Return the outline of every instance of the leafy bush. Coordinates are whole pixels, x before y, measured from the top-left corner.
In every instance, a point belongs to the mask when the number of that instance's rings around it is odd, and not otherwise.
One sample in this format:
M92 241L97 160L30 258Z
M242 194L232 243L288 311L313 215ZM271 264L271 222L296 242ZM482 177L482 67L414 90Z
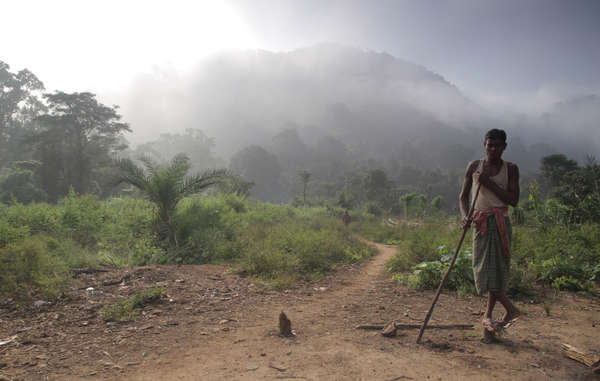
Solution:
M370 202L366 204L365 207L366 212L375 216L381 216L383 213L383 211L379 204L375 202Z
M510 271L509 280L507 290L507 295L514 298L521 298L530 297L535 294L535 288L534 288L536 279L527 269L526 267L520 266L517 264L512 264Z
M61 206L61 225L65 232L83 245L90 245L96 243L100 238L100 234L106 217L105 215L104 204L99 201L95 195L87 195L79 196L71 189L68 195L62 201L59 205Z
M532 276L545 284L561 290L587 290L593 287L593 282L600 280L600 274L598 267L600 259L600 233L598 224L584 224L575 226L556 225L547 227L542 230L528 228L518 231L513 244L513 251L516 255L518 265L529 270Z
M2 211L0 216L0 220L4 221L14 228L27 228L31 234L44 233L51 235L59 233L62 229L60 223L59 208L45 203L33 203L26 205L19 203L14 203Z
M598 224L583 224L581 225L549 225L542 229L523 226L514 226L513 234L510 278L507 293L513 297L531 296L534 292L536 281L557 289L575 291L593 291L600 278L600 230ZM378 228L378 233L370 236L385 237L388 241L395 240L399 247L399 253L385 266L389 271L395 274L395 278L418 288L431 288L433 284L439 284L444 271L444 261L433 245L450 247L459 234L458 229L445 225L431 223L410 228L399 226L395 228L384 227ZM471 279L450 279L448 288L469 292ZM400 275L408 271L419 271L417 273ZM465 270L472 265L464 261ZM473 241L468 235L464 242ZM458 274L469 274L463 271Z
M0 248L5 246L8 244L22 240L30 235L30 230L28 226L15 226L11 225L8 221L4 220L0 220Z
M388 243L396 243L398 246L398 253L386 266L387 270L395 273L410 270L414 265L423 262L439 260L440 255L439 248L449 245L460 236L460 231L452 227L448 224L429 224L411 226L400 223L394 230L394 241L388 240Z
M55 288L67 278L67 269L78 267L92 267L104 264L127 266L157 263L234 263L239 271L264 279L277 288L289 285L298 280L318 277L342 264L361 260L373 254L374 250L352 237L341 221L342 209L325 206L296 208L289 205L276 205L247 200L234 194L219 196L186 198L179 203L174 216L179 247L166 246L153 232L156 208L150 201L127 198L102 201L91 195L79 196L72 192L58 204L0 205L0 258L2 262L2 293L13 293L20 289L34 291L56 278ZM356 211L352 217L359 219L365 217Z
M441 281L448 269L453 256L444 245L437 248L438 260L419 263L413 267L413 274L395 278L410 286L419 289L434 289L438 288ZM444 289L458 290L460 294L475 294L475 288L472 267L472 251L469 249L461 251L458 255L454 265L444 285Z
M57 248L61 247L58 241L50 237L40 235L36 235L24 240L14 242L0 249L0 294L7 295L15 295L26 298L30 292L38 292L50 296L58 294L66 281L66 273L67 267L65 263L57 253Z

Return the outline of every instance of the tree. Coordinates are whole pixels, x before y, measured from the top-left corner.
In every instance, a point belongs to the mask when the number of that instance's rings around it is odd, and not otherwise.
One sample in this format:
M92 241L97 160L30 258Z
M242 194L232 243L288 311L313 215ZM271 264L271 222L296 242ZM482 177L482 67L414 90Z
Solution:
M175 133L168 133L162 134L155 140L137 146L133 153L132 157L148 156L158 161L168 161L178 154L184 153L190 158L191 172L197 172L224 165L223 162L215 157L213 152L215 145L215 139L207 136L204 132L199 129L187 128L183 134Z
M435 197L434 197L431 202L430 204L432 209L433 210L437 213L439 213L443 210L445 202L443 196L439 195Z
M41 179L51 201L55 201L66 194L71 185L78 194L89 193L94 181L99 184L107 180L106 169L112 165L112 156L125 148L120 139L124 131L131 131L127 124L120 121L121 117L117 112L118 106L108 107L98 102L93 93L71 93L57 92L44 95L49 112L36 118L42 128L28 140L34 145L36 158L42 163L39 169Z
M404 204L405 220L408 220L409 210L409 209L411 205L417 198L417 193L413 192L410 192L405 194L400 197L400 201Z
M306 205L306 193L309 180L310 180L311 174L309 171L305 170L298 172L298 176L299 176L302 182L303 186L303 206Z
M541 171L542 177L550 187L558 186L566 174L577 169L578 165L576 161L568 159L564 154L555 154L546 156L541 159Z
M366 192L366 196L368 200L380 202L383 205L389 203L389 196L392 184L389 180L385 171L381 169L375 169L369 171L366 175L364 179L364 185Z
M225 194L234 194L240 197L245 197L249 196L251 189L254 185L254 182L244 180L242 177L235 175L230 175L229 177L219 184L219 191Z
M35 201L46 201L47 197L46 193L39 186L39 181L36 176L35 171L40 163L33 161L27 161L23 162L13 162L10 167L3 168L0 172L0 202L8 203L14 200L21 203L29 203Z
M303 167L310 158L310 151L298 134L294 124L291 128L287 128L275 135L272 139L272 151L278 158L283 167L288 170L295 171Z
M184 153L176 156L166 165L161 165L146 157L141 158L144 167L137 166L131 159L126 158L117 160L116 163L120 171L116 182L130 184L137 188L147 198L157 206L158 235L167 235L170 244L179 247L174 219L177 204L185 197L202 191L211 186L218 184L228 177L228 172L224 169L204 171L204 173L187 176L187 172L190 168L189 158Z
M9 72L10 66L0 60L0 168L15 159L23 159L22 154L23 151L18 142L19 138L23 135L26 126L38 115L46 109L39 97L39 93L44 90L44 84L32 73L25 68L17 73Z
M281 200L283 197L280 183L281 169L276 156L270 153L260 146L253 145L245 148L238 152L231 158L230 167L231 171L241 176L247 181L255 183L253 188L252 195L257 198L263 200Z
M552 186L549 195L556 200L549 203L547 216L552 217L550 223L559 221L567 223L571 222L600 221L600 195L598 191L600 176L600 167L592 156L588 156L587 163L584 167L579 167L575 161L567 159L565 155L557 154L544 157L542 161L542 179Z

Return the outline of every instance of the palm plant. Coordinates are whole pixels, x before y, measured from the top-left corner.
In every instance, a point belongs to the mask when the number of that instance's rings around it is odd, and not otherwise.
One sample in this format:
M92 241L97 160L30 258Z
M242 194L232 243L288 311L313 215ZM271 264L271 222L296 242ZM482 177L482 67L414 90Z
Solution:
M120 171L118 178L118 183L126 183L135 187L147 198L157 206L158 233L167 233L169 243L179 247L174 219L177 203L185 197L202 191L213 185L219 184L230 175L225 169L210 170L197 174L186 176L190 167L189 158L184 154L178 154L167 164L162 165L147 157L140 158L143 167L136 164L129 158L117 159L116 164Z

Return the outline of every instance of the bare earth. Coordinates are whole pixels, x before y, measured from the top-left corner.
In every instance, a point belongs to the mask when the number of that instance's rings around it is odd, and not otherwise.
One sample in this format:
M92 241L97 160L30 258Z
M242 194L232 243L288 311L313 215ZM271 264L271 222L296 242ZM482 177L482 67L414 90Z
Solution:
M481 317L486 301L479 297L458 297L453 293L442 294L429 324L473 323L475 330L426 330L422 346L415 343L419 329L402 331L394 338L383 338L378 331L356 330L358 324L384 324L394 320L403 323L420 324L435 293L415 291L396 285L383 270L384 263L395 254L394 246L376 245L380 254L366 263L345 268L317 283L282 292L263 292L253 285L251 280L230 274L224 266L161 266L81 275L82 287L94 287L94 292L81 289L70 291L55 304L12 311L0 305L0 342L13 340L0 346L0 380L354 380L566 380L597 380L588 367L560 355L560 345L564 342L585 350L600 351L600 301L562 292L545 311L544 305L528 299L517 303L523 314L518 323L507 331L499 344L481 343ZM146 307L134 321L127 323L105 323L98 314L102 306L134 293L157 285L166 287L168 296L160 302ZM296 338L282 338L277 333L278 316L282 310L291 319Z

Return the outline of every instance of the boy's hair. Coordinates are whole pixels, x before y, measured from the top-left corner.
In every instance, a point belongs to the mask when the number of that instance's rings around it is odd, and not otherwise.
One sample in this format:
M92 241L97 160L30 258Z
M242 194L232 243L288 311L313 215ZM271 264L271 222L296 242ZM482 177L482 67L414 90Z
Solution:
M506 133L504 130L496 129L492 129L487 132L485 136L484 141L488 139L499 140L504 141L502 142L506 143Z

